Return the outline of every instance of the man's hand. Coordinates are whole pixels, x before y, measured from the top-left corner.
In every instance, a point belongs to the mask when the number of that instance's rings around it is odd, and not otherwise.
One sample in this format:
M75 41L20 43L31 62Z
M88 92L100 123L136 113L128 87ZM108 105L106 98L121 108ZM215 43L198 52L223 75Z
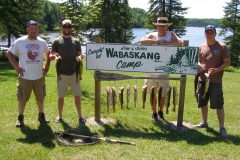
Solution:
M16 67L15 68L15 69L19 76L22 77L24 76L24 73L22 73L26 71L25 70L18 66Z
M45 66L43 66L42 71L43 71L43 75L46 75L48 73L49 67Z

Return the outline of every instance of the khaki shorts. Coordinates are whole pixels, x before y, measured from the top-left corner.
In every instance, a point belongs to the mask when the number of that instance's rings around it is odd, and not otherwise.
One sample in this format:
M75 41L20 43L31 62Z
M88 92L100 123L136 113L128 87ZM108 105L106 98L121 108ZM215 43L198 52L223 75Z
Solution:
M18 101L25 102L27 102L29 99L32 91L32 89L35 95L37 101L43 101L45 96L46 96L46 90L45 77L43 76L42 78L35 80L27 80L20 77L18 79L19 84L17 86L17 93Z
M76 74L74 73L75 74L68 76L70 75L65 75L61 74L60 77L61 75L61 81L60 79L57 83L58 94L58 97L63 98L65 97L68 90L69 85L73 96L80 96L81 94L80 87L81 83L80 79L77 83L76 80Z
M155 79L145 79L145 83L143 84L147 85L147 93L150 94L151 92L151 87L154 86L155 86L155 91L154 91L156 94L160 86L162 86L162 97L166 97L167 91L168 86L169 88L169 80ZM169 75L163 75L149 74L149 73L145 76L150 77L169 78Z

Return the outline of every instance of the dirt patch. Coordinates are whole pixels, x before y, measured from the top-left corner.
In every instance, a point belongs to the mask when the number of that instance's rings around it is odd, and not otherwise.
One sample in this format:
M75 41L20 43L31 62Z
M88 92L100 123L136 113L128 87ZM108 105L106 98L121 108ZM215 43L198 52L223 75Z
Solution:
M190 129L193 129L194 127L194 125L190 123L183 122L183 125L180 127L177 126L177 121L168 121L170 122L166 122L164 125L168 126L172 129L179 132L185 132Z
M87 119L86 124L97 125L105 125L110 123L114 123L116 121L114 119L108 118L101 118L101 121L95 121L95 118L93 117L91 117Z

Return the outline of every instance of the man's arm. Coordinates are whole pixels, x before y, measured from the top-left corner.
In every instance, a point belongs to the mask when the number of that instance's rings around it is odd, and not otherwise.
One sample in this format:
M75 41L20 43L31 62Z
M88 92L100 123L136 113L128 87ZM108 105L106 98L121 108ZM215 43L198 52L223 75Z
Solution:
M44 67L43 68L43 73L44 75L47 74L48 71L50 67L50 61L51 63L50 54L50 50L47 50L49 51L45 53L46 61L46 63Z
M145 45L150 44L148 45L153 44L158 44L158 41L154 39L154 37L151 33L145 36L146 37L141 38L140 43L142 45L147 44Z
M223 70L229 66L230 64L230 58L226 58L222 60L224 61L223 62L219 67L215 68L210 68L208 71L209 75L212 75Z
M18 75L23 76L23 72L26 70L23 70L23 69L19 67L19 65L14 56L13 53L12 54L9 50L6 54L10 62L15 69L18 74Z

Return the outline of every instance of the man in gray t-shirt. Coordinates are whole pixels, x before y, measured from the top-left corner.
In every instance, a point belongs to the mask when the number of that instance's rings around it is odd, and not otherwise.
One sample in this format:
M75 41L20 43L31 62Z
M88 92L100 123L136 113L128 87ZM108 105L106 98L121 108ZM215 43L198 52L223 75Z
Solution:
M77 72L78 64L77 66L77 61L81 61L83 57L81 51L81 46L79 40L71 36L72 28L72 23L70 20L66 19L67 20L62 21L61 32L62 30L62 36L53 41L51 55L52 53L55 57L56 55L56 59L60 59L57 63L57 75L58 103L58 117L53 121L57 123L62 120L62 114L64 102L64 98L68 90L69 85L70 86L72 94L73 94L78 115L79 121L80 123L84 123L86 122L85 118L83 118L81 111L81 96L80 98L81 93L80 88L81 83L82 82L77 79L79 73Z

